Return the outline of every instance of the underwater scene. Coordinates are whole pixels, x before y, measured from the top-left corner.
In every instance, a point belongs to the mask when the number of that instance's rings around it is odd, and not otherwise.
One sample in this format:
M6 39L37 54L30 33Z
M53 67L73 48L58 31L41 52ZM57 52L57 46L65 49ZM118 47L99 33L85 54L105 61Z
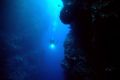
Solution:
M0 80L120 80L120 58L119 54L120 52L119 48L120 42L120 19L119 21L120 8L119 1L115 0L0 0Z

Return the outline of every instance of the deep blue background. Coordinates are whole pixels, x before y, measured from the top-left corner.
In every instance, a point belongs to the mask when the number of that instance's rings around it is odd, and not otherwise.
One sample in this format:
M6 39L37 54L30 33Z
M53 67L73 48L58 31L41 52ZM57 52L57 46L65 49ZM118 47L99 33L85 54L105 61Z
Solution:
M69 30L67 25L62 24L59 18L60 10L62 9L63 5L61 1L62 0L8 0L6 3L3 13L2 18L4 18L2 25L3 27L4 25L4 29L1 33L2 36L4 36L4 42L6 43L6 47L5 48L7 52L8 56L6 65L8 68L7 67L8 78L11 80L64 80L64 75L63 70L61 67L61 63L64 57L64 50L63 45L65 37ZM50 47L51 41L52 40L53 40L55 44L55 48L54 49Z

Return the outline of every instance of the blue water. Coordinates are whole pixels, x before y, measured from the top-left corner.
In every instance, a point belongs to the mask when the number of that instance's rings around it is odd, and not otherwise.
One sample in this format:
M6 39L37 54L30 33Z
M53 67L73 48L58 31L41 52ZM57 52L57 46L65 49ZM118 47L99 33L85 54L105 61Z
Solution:
M4 11L4 18L5 22L4 26L8 26L7 27L3 33L10 49L9 51L10 55L15 55L15 58L14 56L9 59L8 60L8 66L13 66L9 68L11 71L9 75L12 76L9 78L13 78L10 80L24 80L22 79L29 80L64 80L64 76L63 70L61 66L61 63L64 57L64 50L63 46L64 40L69 30L67 25L62 24L62 23L59 18L60 10L62 9L63 5L61 1L62 0L8 0L7 5ZM18 74L14 73L17 72Z
M45 54L45 62L43 71L45 70L44 74L45 74L44 80L64 80L64 76L65 76L63 72L63 70L61 66L62 61L64 57L64 50L63 45L65 37L69 30L68 29L68 25L66 25L62 24L59 18L60 10L62 9L63 5L61 1L62 0L46 0L46 10L47 10L46 12L48 16L49 17L45 18L49 20L47 22L49 23L45 23L49 26L46 28L48 28L43 36L43 42ZM55 43L50 43L50 40L53 40L54 42Z

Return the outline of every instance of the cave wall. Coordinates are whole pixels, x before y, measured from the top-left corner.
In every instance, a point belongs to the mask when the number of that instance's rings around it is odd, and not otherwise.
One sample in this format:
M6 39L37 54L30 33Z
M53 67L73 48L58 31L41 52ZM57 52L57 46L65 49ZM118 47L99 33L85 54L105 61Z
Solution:
M120 12L118 1L112 0L63 0L64 6L64 7L61 12L60 17L61 21L65 24L70 24L70 26L71 30L66 38L64 45L65 58L64 61L63 65L67 74L68 74L68 80L114 80L118 78L119 78L119 74L116 73L119 72L120 72L119 55L120 51L119 50L120 41L119 43L120 38L119 31L120 22L119 17L119 10Z

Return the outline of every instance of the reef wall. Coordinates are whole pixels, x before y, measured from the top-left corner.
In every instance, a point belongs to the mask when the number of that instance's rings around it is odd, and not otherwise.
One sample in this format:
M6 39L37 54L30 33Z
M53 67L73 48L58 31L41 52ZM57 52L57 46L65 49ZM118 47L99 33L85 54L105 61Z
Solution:
M117 80L114 78L119 78L119 74L115 73L118 72L120 72L119 55L120 51L119 50L120 41L119 43L120 34L119 36L120 31L118 30L120 30L119 25L120 27L119 12L120 12L119 5L118 1L114 0L63 0L64 6L64 7L61 12L60 17L61 21L65 24L70 24L71 27L70 28L71 30L66 38L64 45L65 53L65 58L63 64L63 65L68 76L67 75L68 80Z

